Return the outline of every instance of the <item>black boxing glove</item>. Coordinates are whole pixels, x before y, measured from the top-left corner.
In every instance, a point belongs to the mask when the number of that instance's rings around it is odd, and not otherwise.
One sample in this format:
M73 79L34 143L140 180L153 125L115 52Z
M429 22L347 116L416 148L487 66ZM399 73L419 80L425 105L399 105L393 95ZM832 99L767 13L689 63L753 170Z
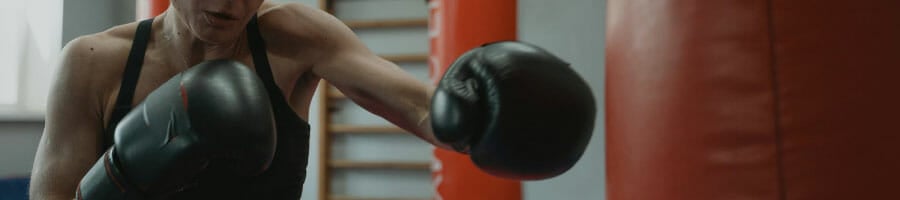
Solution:
M436 138L443 143L449 144L458 151L469 154L476 165L485 172L500 177L528 180L543 179L554 177L567 171L580 159L592 134L596 112L595 101L588 84L561 59L536 46L520 42L497 42L473 49L465 53L454 62L440 81L432 100L431 115L432 125Z
M96 163L81 180L76 195L78 199L158 199L187 187L201 171L213 168L222 168L236 176L253 176L266 170L274 155L276 139L272 109L265 88L254 72L240 62L217 60L199 64L175 76L150 93L145 100L122 119L115 131L115 143ZM220 166L209 166L211 160L226 164Z

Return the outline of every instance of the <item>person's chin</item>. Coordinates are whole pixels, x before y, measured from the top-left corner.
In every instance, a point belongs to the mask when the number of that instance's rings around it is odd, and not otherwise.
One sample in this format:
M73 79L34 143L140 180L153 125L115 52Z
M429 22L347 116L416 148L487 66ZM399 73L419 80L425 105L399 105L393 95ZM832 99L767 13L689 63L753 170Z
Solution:
M197 20L194 27L195 36L199 39L205 42L209 43L213 43L230 42L238 38L243 31L244 26L240 25L235 21L218 21L218 23L209 23L204 20Z
M206 29L208 30L201 31L197 33L197 38L205 42L213 44L218 43L224 43L231 42L238 39L240 35L238 34L243 31L238 30L234 30L212 29Z

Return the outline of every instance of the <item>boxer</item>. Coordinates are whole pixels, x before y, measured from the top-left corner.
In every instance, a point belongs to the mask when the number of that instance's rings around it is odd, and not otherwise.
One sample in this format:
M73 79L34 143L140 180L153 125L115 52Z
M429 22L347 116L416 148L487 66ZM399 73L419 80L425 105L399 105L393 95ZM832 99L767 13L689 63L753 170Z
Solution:
M501 42L474 49L456 61L437 88L421 83L392 63L375 55L339 20L323 11L298 4L279 4L261 0L173 0L170 9L153 19L117 26L105 31L77 38L64 47L58 79L51 92L43 134L34 163L30 196L37 199L299 199L306 174L309 138L308 109L318 82L326 79L356 103L435 146L471 154L474 161L487 172L500 176L519 179L540 179L554 176L570 168L583 152L591 132L596 111L592 95L583 80L562 61L538 47L520 42Z

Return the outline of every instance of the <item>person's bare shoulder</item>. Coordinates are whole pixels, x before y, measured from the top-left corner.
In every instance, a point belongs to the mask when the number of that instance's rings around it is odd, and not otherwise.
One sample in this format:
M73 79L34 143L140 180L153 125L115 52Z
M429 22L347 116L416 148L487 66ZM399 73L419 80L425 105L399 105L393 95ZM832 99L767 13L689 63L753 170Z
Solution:
M75 38L63 47L58 67L56 88L53 92L57 93L64 92L59 90L69 90L84 95L83 99L86 107L90 107L92 112L101 117L104 112L104 106L121 79L136 27L135 22L114 27L104 31ZM51 98L56 95L51 94Z
M129 52L136 27L136 22L117 26L101 32L78 37L69 42L63 49L60 65L60 76L66 76L76 78L80 81L89 81L92 86L115 85L112 81L120 79L121 73L124 69L124 65Z
M97 159L102 123L106 90L116 85L110 79L115 71L122 72L117 64L127 52L122 50L131 44L125 40L130 36L126 33L128 24L102 32L79 37L69 42L62 51L57 74L48 101L44 132L36 154L30 188L30 196L34 199L72 199L78 182L84 174Z
M261 31L267 42L273 50L280 54L294 54L298 53L307 54L325 51L334 44L334 36L351 32L344 23L325 11L299 3L287 3L283 4L269 3L262 6L259 16L259 22Z
M136 23L128 23L130 24L119 25L101 32L81 36L74 39L67 44L63 50L63 59L74 62L71 64L79 64L76 66L93 67L106 66L114 60L122 60L123 55L127 57L129 48L130 48L136 27Z

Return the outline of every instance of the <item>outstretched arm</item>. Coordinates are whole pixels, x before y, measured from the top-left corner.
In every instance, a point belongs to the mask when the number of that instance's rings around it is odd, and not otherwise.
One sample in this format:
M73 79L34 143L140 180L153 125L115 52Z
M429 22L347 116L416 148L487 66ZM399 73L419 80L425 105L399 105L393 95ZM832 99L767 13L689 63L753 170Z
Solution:
M320 10L298 5L291 9L297 11L298 21L303 21L305 30L288 31L297 33L297 37L315 38L315 60L313 68L313 72L329 82L346 95L353 101L369 111L386 119L392 123L439 147L445 148L449 147L437 141L432 132L429 116L431 97L434 91L434 87L416 79L393 63L383 59L371 52L350 29L343 22ZM315 30L313 35L308 35L310 30Z

